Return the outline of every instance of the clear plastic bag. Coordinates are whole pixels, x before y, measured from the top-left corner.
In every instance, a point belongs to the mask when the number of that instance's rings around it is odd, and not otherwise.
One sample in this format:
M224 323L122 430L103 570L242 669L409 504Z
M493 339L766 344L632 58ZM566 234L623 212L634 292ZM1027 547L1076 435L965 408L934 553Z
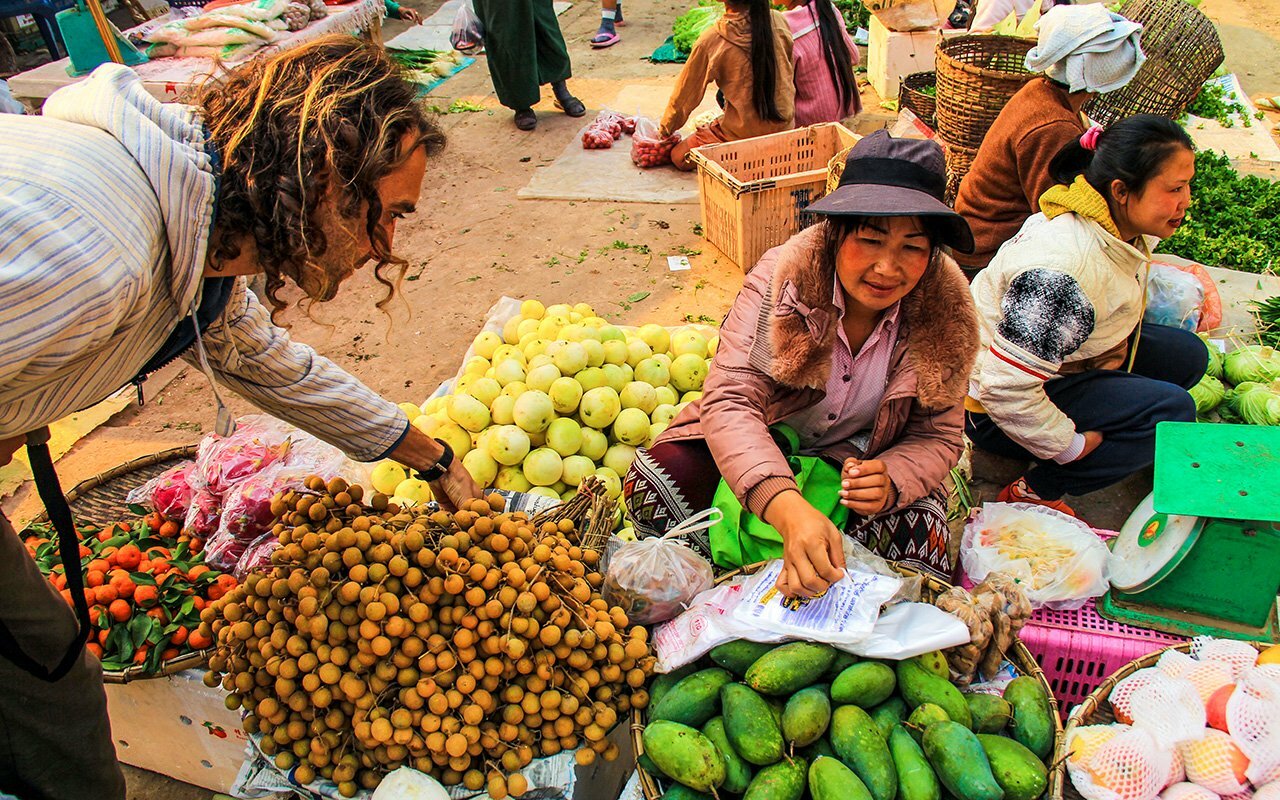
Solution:
M1002 572L1015 579L1026 589L1026 596L1033 606L1064 610L1080 608L1091 598L1104 594L1109 588L1108 549L1088 526L1076 519L1042 506L1018 503L986 503L966 525L960 551L963 567L972 580L981 581L993 572Z
M681 139L679 133L673 133L666 137L661 137L658 124L650 118L638 116L635 119L635 128L632 137L631 159L635 165L644 168L663 166L672 162L671 152Z
M604 578L603 589L604 597L610 604L621 607L632 624L649 624L666 621L676 616L701 593L713 586L713 570L711 564L686 545L676 540L680 536L710 527L720 516L719 509L708 509L683 522L661 537L652 537L624 544L612 555Z
M248 573L270 565L272 553L279 548L279 539L273 532L268 531L252 541L246 547L236 563L233 573L237 578L242 580Z
M1172 266L1153 263L1150 268L1147 283L1147 299L1143 322L1171 326L1194 332L1199 324L1206 293L1199 280L1193 275Z
M450 36L450 43L456 50L463 51L471 50L483 46L483 27L474 9L472 0L463 0L454 19Z
M194 491L190 481L190 476L195 466L195 461L183 461L142 485L131 490L126 497L126 504L145 506L171 519L184 519L190 507Z
M846 569L845 575L820 594L810 598L788 598L776 589L776 584L781 573L783 559L774 559L748 579L743 599L734 610L734 617L742 626L750 625L801 639L826 642L836 646L857 644L871 637L883 605L891 600L900 590L904 581L899 577Z
M290 436L302 433L287 424L266 416L257 415L240 420L235 433L228 437L221 437L214 434L205 437L199 445L193 482L196 486L203 486L219 497L234 485L285 457L291 445Z

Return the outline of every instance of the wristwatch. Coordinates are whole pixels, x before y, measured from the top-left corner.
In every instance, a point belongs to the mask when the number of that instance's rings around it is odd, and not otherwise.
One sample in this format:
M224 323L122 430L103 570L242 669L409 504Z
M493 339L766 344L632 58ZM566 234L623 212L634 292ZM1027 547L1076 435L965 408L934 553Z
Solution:
M443 449L443 453L432 467L418 472L422 479L431 482L441 479L447 472L454 459L454 452L447 442L440 439L434 439Z

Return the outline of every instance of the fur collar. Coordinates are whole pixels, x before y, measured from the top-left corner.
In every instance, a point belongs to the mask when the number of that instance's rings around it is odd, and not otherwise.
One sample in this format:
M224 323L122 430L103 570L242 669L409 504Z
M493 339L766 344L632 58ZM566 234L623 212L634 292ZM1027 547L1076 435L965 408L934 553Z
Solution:
M781 384L794 388L824 389L829 375L832 352L837 335L838 315L832 292L835 277L830 270L823 271L816 253L822 242L821 225L816 225L792 237L776 254L761 326L767 326L769 374ZM979 345L978 323L968 284L961 270L949 256L941 253L914 290L903 299L901 308L909 367L916 373L918 401L928 408L945 408L962 401Z

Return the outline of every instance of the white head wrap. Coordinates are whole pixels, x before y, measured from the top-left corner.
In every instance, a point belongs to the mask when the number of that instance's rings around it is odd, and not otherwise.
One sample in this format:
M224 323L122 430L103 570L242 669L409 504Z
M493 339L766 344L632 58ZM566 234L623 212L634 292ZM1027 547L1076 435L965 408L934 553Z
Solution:
M1101 3L1075 6L1065 5L1052 7L1037 23L1038 43L1025 57L1028 70L1044 73L1050 78L1068 86L1071 92L1085 91L1103 93L1121 88L1131 80L1145 60L1139 41L1142 26L1108 10Z

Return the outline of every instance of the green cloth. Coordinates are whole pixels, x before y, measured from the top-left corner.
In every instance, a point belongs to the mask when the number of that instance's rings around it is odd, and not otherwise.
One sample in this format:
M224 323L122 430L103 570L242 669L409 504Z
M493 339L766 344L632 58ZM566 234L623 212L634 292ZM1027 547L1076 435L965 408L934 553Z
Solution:
M385 16L390 19L399 19L401 6L393 0L384 0L385 10Z
M714 562L720 567L733 568L781 557L783 553L781 533L762 519L746 511L726 482L722 478L713 499L713 507L720 509L723 515L722 519L710 528L709 537ZM776 424L770 429L794 475L802 496L815 508L829 518L838 529L843 530L850 510L840 504L841 470L819 457L798 455L799 441L797 433L786 424Z
M688 54L675 49L673 36L669 36L651 55L648 59L653 63L686 63Z
M499 100L506 107L516 110L531 108L539 102L541 85L567 80L571 75L570 59L551 0L475 0L475 9L484 31L484 45L493 84Z

